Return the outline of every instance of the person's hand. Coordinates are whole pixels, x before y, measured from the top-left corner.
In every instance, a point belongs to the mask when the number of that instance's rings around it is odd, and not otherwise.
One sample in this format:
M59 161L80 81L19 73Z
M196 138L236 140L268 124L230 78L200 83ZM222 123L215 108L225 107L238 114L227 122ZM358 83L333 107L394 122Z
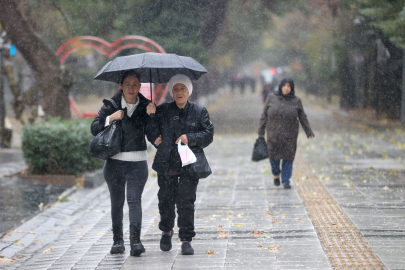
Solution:
M176 140L176 143L177 145L180 140L182 144L186 145L188 144L188 140L187 135L184 134L182 135Z
M124 116L124 112L123 110L119 110L109 116L110 121L109 125L110 124L114 121L117 120L122 120Z
M159 146L162 142L162 136L161 135L155 140L154 144L157 146Z
M147 113L150 117L151 114L155 114L156 112L156 108L155 104L151 103L149 103L149 105L147 107Z
M314 138L314 135L312 135L307 138L312 139Z

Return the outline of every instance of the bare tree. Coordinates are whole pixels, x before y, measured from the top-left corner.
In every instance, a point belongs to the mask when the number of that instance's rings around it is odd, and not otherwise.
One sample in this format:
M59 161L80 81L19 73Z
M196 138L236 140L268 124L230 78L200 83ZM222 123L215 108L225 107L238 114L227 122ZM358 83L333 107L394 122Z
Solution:
M8 37L16 46L32 69L36 77L43 96L41 100L42 105L46 114L52 116L59 116L65 119L69 118L70 114L69 102L68 98L69 90L72 84L72 79L69 73L60 64L54 53L45 43L33 30L22 15L19 10L19 3L15 0L0 0L0 22Z

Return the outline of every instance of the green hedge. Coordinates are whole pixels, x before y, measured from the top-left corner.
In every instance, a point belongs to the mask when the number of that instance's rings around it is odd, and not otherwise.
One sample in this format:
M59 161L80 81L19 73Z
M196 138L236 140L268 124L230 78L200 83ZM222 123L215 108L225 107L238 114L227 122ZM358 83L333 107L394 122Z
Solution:
M89 150L90 143L93 137L90 130L91 119L62 120L55 118L43 123L25 125L23 128L22 143L23 156L27 164L30 168L31 173L36 174L73 174L75 175L102 167L102 161L91 157Z

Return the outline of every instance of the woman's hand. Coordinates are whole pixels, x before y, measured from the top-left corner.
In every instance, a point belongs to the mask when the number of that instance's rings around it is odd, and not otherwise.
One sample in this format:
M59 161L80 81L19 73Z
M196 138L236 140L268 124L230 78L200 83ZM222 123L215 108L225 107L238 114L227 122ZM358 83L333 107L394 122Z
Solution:
M186 145L188 144L188 140L187 135L184 134L182 135L176 140L176 143L177 145L180 140L182 144Z
M149 105L147 107L147 113L150 117L151 114L155 114L156 112L156 108L155 104L151 103L149 103Z
M314 135L312 135L307 138L312 139L314 138Z
M159 146L162 142L162 136L161 135L155 140L154 144L157 146Z
M123 110L119 110L109 116L110 121L109 125L110 124L114 121L117 120L122 120L124 116L124 112Z

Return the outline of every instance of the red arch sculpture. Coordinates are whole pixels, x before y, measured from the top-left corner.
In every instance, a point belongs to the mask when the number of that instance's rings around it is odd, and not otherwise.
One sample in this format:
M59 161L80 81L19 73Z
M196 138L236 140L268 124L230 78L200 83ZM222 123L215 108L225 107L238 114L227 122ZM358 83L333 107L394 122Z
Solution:
M82 36L70 39L58 48L55 54L59 59L59 60L62 65L70 54L82 48L91 48L108 57L111 58L118 54L122 50L130 48L138 48L149 52L166 53L164 49L156 42L146 37L134 35L125 36L111 43L108 42L101 38L90 36ZM161 84L158 84L153 95L153 100L155 100L158 105L162 103L168 92L168 88L167 86L163 89ZM80 117L92 117L94 113L80 113L74 103L73 99L70 100L71 105L76 114ZM160 93L159 100L156 99Z

